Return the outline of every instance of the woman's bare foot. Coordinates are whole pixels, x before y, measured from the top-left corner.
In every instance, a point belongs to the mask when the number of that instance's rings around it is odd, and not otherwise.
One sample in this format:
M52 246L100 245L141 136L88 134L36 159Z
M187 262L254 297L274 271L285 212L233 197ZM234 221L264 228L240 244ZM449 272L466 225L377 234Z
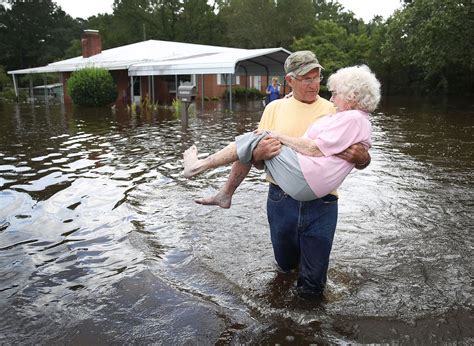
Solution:
M208 197L193 200L197 203L204 205L215 205L220 207L226 209L230 208L232 199L232 195L227 194L222 191L219 191L216 195Z
M196 175L201 172L202 165L200 165L201 160L199 160L197 156L198 154L198 150L196 146L192 145L191 147L186 150L183 154L184 162L184 169L183 173L186 178L190 178Z

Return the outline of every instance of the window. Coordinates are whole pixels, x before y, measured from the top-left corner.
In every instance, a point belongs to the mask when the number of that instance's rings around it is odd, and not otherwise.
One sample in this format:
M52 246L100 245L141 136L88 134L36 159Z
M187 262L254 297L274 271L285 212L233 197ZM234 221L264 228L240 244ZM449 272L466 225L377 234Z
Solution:
M227 74L217 74L217 85L227 85L229 76L232 76L232 79L233 85L240 84L240 76L238 76Z
M258 90L261 90L261 76L253 76L251 79L251 87L252 87Z

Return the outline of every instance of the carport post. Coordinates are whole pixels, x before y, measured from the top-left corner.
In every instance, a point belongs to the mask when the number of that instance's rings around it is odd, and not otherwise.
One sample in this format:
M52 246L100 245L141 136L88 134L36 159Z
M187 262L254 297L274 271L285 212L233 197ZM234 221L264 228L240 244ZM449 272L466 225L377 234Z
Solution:
M60 74L61 78L60 76L61 79L62 89L61 102L63 105L64 101L64 77L63 73Z
M44 90L45 104L48 104L48 90L46 84L47 86L47 79L46 75L43 76Z
M18 90L16 80L16 75L14 74L12 74L13 84L14 84L14 88L16 99L17 101L19 96L18 94Z
M228 77L229 81L229 110L232 111L232 80L233 74L229 74L229 79Z
M204 108L204 97L205 99L204 92L204 74L201 74L201 87L202 109Z
M178 99L178 77L179 76L175 75L175 99Z
M30 102L34 103L34 101L35 103L34 98L33 81L31 76L30 74L29 79Z
M148 88L147 92L148 96L148 102L152 101L151 100L150 94L151 92L151 81L150 76L147 76L148 80Z
M152 77L152 103L154 107L155 101L155 85L154 83L155 77L154 75L150 76Z
M134 85L134 79L133 81L134 77L132 76L130 76L130 103L132 106L134 99L134 88L133 83Z

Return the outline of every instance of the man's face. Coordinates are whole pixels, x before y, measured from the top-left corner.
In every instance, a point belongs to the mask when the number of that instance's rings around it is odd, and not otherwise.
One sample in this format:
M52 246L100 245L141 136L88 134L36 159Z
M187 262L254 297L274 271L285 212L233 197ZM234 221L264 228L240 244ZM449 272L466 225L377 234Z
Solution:
M302 76L298 75L295 77L287 76L286 79L288 83L292 88L293 92L293 97L301 102L308 103L312 103L316 101L320 88L320 69L315 69Z

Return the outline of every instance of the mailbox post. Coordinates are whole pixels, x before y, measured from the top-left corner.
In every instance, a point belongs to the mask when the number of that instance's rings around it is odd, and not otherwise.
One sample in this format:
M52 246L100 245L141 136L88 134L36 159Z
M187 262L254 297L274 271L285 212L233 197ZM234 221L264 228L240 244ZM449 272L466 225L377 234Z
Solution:
M196 86L193 85L189 82L184 82L178 87L178 91L177 95L179 100L182 102L181 115L182 124L187 127L188 121L188 108L190 104L196 96Z

